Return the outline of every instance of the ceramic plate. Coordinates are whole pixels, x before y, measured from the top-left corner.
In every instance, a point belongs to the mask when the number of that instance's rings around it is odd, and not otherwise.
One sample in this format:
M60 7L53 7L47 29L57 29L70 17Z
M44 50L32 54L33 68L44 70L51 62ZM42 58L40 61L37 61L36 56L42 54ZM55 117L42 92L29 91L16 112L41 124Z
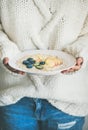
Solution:
M30 50L23 52L19 54L14 57L12 58L14 59L10 59L9 63L11 67L15 68L15 69L19 70L32 74L48 75L54 75L59 73L63 70L67 69L75 65L76 61L76 60L73 56L62 51L52 50ZM36 69L35 67L31 68L27 68L22 62L28 58L28 57L32 57L36 55L40 55L44 56L43 55L47 57L47 56L51 56L51 57L53 56L61 59L62 60L62 64L52 69L45 70L41 69Z

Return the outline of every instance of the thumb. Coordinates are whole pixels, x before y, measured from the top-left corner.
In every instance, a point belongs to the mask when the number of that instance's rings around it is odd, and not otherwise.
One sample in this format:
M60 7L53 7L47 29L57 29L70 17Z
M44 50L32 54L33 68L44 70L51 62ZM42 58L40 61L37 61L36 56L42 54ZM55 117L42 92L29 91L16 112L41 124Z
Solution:
M6 56L3 60L3 64L6 64L4 65L8 64L9 60L8 56L7 58Z
M82 57L78 57L76 61L76 65L80 66L81 65L83 64L83 58Z

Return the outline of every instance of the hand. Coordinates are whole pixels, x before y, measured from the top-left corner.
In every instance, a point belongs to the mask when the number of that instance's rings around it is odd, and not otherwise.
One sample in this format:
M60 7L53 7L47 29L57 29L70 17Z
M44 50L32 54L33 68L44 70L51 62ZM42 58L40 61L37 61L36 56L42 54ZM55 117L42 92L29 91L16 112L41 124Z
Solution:
M61 71L61 73L68 74L68 73L78 71L81 67L83 63L83 58L82 57L78 57L77 59L76 57L76 62L75 66L72 67L72 68L65 70Z
M25 72L17 70L13 68L9 65L9 59L10 58L6 57L3 59L3 63L5 66L7 68L11 71L18 74L24 75L25 73Z

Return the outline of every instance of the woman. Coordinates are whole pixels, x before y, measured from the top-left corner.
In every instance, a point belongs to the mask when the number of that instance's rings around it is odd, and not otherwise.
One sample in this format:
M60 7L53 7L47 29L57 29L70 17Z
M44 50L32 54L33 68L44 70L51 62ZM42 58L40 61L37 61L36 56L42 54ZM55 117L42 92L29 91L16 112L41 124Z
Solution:
M88 113L88 103L87 99L88 91L88 82L87 78L88 72L87 66L88 56L88 21L88 0L41 0L6 0L0 0L0 62L0 128L4 130L46 130L44 129L51 130L82 130L84 122L84 118ZM61 50L66 52L72 55L76 58L76 65L69 69L64 71L60 74L52 76L42 76L27 74L21 71L13 69L9 64L9 60L20 53L29 49L29 50L44 49Z

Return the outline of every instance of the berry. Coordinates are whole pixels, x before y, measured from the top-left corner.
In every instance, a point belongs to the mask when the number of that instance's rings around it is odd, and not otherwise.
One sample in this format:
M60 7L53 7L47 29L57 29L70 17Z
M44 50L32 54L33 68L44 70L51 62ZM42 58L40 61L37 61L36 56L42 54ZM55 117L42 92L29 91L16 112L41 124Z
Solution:
M45 61L42 61L38 64L43 65L45 64Z
M22 62L22 63L26 65L29 64L29 61L25 60Z
M33 68L33 65L31 64L29 64L25 67L29 68Z

